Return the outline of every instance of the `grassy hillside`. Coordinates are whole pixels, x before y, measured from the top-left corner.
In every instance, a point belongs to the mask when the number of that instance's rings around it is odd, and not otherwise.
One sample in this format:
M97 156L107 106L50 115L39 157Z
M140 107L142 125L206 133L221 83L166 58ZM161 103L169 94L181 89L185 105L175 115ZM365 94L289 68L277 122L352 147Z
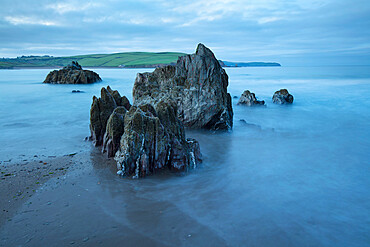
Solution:
M83 55L77 56L61 57L39 56L24 56L12 59L0 59L0 68L25 67L45 67L64 66L69 64L73 61L78 61L79 65L90 67L146 67L155 66L161 64L166 64L175 63L179 56L185 55L184 53L168 52L155 53L147 52L124 52L126 53L103 54Z
M62 67L67 65L76 60L82 67L125 67L129 68L142 67L156 67L160 65L167 64L176 63L179 56L187 55L185 53L169 52L151 53L153 52L124 52L126 53L103 54L81 55L77 56L61 57L39 56L24 56L16 58L0 58L0 69L6 69L28 67ZM278 63L253 62L245 63L238 63L219 60L222 66L227 67L239 67L262 66L282 66Z

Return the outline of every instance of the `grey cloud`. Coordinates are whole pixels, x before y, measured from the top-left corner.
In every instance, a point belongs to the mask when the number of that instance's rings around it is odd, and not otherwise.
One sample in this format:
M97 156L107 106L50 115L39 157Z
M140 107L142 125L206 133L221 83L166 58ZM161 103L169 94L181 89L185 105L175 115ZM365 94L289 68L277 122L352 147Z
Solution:
M312 2L300 0L292 1L254 1L250 0L240 1L227 0L223 1L193 1L131 1L47 1L14 0L12 1L1 1L0 18L0 56L14 56L34 54L65 55L129 51L173 51L192 52L198 42L202 42L214 49L218 57L227 60L247 61L260 60L293 63L297 60L311 62L315 59L317 61L337 61L337 57L358 57L347 60L365 63L370 50L370 19L370 4L361 0L348 2L344 0L334 1L329 0Z

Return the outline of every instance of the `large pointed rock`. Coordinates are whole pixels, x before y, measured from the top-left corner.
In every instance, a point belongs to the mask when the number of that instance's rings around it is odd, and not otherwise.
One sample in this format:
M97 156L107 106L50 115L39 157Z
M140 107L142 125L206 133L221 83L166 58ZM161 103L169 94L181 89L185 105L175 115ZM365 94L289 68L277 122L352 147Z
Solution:
M233 125L233 112L231 102L231 95L227 93L228 81L228 77L225 71L221 66L212 51L202 44L199 44L195 54L183 56L179 58L176 65L171 65L155 69L153 73L139 73L135 81L133 92L134 104L145 102L155 102L164 97L170 98L177 103L177 116L186 127L195 128L202 128L215 130L222 129L231 129Z

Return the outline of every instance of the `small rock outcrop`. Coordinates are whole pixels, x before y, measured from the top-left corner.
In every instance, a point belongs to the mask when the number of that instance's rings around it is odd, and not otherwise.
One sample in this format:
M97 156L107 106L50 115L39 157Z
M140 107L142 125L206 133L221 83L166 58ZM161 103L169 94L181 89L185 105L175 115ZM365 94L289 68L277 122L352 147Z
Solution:
M252 93L248 90L245 90L241 96L237 104L240 105L252 106L259 105L264 105L265 103L266 102L262 100L262 101L257 100L254 93Z
M60 84L88 84L96 82L101 80L100 76L96 73L92 71L88 70L83 70L81 66L76 62L73 61L70 65L64 67L64 68L60 70L56 70L52 71L49 73L43 83Z
M135 82L133 91L134 105L138 102L155 102L164 97L171 98L177 105L177 116L186 127L193 128L202 128L214 130L222 129L225 130L231 129L233 125L233 113L230 94L227 93L228 81L228 76L211 50L206 47L202 44L199 44L195 54L179 57L176 65L171 65L155 69L153 73L138 73Z
M94 95L92 105L90 111L90 126L91 136L90 138L93 142L95 146L100 146L103 144L104 136L106 131L107 125L108 120L115 109L119 106L125 107L128 111L131 105L128 100L125 96L121 97L117 90L113 90L109 86L106 88L102 87L101 92L101 96L102 97L98 98ZM116 114L120 114L123 112L117 110Z
M292 95L290 94L289 93L287 89L282 89L280 90L275 92L272 98L273 102L273 103L280 104L292 104L294 99Z

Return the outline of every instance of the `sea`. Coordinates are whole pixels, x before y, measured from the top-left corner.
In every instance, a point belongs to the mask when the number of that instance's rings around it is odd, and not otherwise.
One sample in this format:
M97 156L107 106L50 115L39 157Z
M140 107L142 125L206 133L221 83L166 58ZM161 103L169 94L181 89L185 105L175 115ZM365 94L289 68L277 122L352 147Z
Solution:
M145 246L370 246L370 66L283 66L279 67L260 67L226 68L229 79L228 90L233 97L234 125L230 132L216 132L200 130L186 130L187 136L198 139L203 157L203 164L186 174L153 177L138 180L116 176L114 168L108 170L100 165L91 165L86 176L75 177L78 188L73 187L68 194L59 186L53 186L34 195L34 208L39 200L39 213L26 216L18 216L27 238L22 239L23 233L16 224L7 227L8 234L14 228L14 242L32 239L30 243L50 243L57 236L67 241L69 236L77 243L87 244L97 238L103 246L114 239L123 244ZM108 85L132 100L132 88L137 73L153 71L147 69L94 69L104 81L89 85L54 85L42 83L50 69L0 70L0 165L13 165L43 157L55 157L76 153L97 152L91 143L84 139L89 136L89 112L93 95L100 95L100 89ZM264 107L248 107L236 104L244 90L249 90L266 103ZM274 92L285 87L294 97L293 105L277 105L272 102ZM46 226L42 220L51 216L55 216ZM70 207L61 206L62 198L70 203ZM23 225L28 221L37 231ZM71 92L80 89L80 94ZM54 198L55 203L49 204Z

